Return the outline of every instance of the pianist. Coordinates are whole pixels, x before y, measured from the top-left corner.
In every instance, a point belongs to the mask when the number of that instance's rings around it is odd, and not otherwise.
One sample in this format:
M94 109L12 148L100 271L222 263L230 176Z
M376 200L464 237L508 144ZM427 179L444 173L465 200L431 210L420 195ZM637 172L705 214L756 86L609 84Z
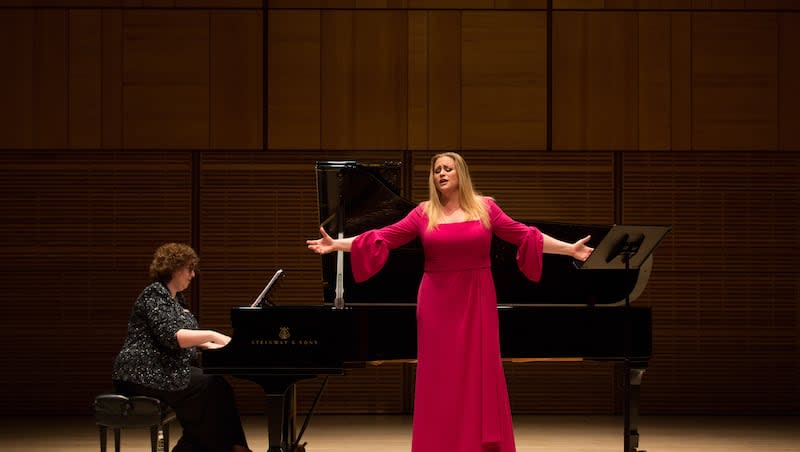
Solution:
M491 272L490 247L493 234L518 247L517 262L523 273L534 281L539 279L542 269L542 253L564 254L584 262L593 249L586 245L588 236L574 243L562 242L508 217L491 198L480 196L474 191L466 164L459 154L448 152L432 157L429 175L429 199L419 205L397 223L352 237L334 240L320 227L321 238L307 241L308 248L321 254L337 251L351 251L352 274L357 281L364 281L378 272L387 260L390 251L420 237L424 251L424 274L418 290L417 309L418 361L412 434L412 452L514 452L515 448L507 389L501 360L496 294Z
M159 398L174 409L183 429L183 435L172 451L244 452L249 451L231 387L222 376L203 374L200 369L191 365L195 356L195 349L210 349L222 347L230 341L230 337L216 331L199 329L196 319L185 307L182 291L189 287L199 260L194 250L185 244L167 243L158 248L154 254L149 271L153 282L143 290L133 305L124 344L114 362L113 379L118 392L129 395L144 395Z

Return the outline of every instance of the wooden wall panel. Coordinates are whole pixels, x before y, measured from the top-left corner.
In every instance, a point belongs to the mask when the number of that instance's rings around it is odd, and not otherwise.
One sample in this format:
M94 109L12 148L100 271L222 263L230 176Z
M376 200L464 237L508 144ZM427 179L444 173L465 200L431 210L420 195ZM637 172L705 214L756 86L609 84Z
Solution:
M372 13L355 13L354 24L354 51L355 55L353 71L355 91L354 108L354 147L358 149L370 148L385 149L405 149L407 141L407 96L408 50L407 31L408 21L406 12L374 12ZM331 68L326 67L324 73Z
M778 114L779 146L781 150L800 151L800 101L800 51L800 14L779 14L779 35L778 39L779 58L778 77L779 81L778 92L779 110Z
M559 9L600 9L604 8L605 4L605 0L553 0L553 8L558 10Z
M800 224L800 218L792 208L798 201L798 191L791 189L799 184L795 178L799 163L797 156L766 153L760 157L758 151L728 155L724 153L694 153L683 155L649 153L640 157L627 153L624 158L625 168L623 184L625 193L623 222L633 224L655 220L675 225L668 244L659 247L661 265L673 270L678 269L698 271L708 267L740 272L753 271L754 265L759 271L772 272L786 271L787 267L782 262L766 257L782 254L782 250L791 249L799 244L793 233ZM763 256L764 262L752 261L756 254Z
M321 51L320 64L321 70L320 107L320 117L321 147L325 149L343 149L352 148L355 141L354 130L354 113L355 91L353 70L356 58L353 47L355 20L353 11L323 11L321 15Z
M264 0L174 0L175 5L174 6L178 8L198 8L221 9L261 9L264 4Z
M70 148L89 149L101 148L102 142L102 118L103 114L102 89L103 84L102 55L102 31L103 19L102 12L98 10L81 9L70 11L69 18L69 142Z
M81 9L85 8L108 9L130 9L153 8L191 8L234 9L260 9L263 4L262 0L3 0L3 6L33 7L40 8L46 7L51 8L70 8Z
M686 150L691 149L692 104L691 99L692 93L691 70L691 15L687 13L672 13L671 18L671 43L670 47L671 69L670 85L671 93L671 132L670 136L672 150Z
M565 150L590 149L606 150L623 149L635 149L638 143L638 40L637 36L638 22L636 13L555 12L553 16L553 115L552 120L553 148Z
M604 9L608 10L623 9L656 10L693 10L697 11L708 10L726 11L771 10L795 10L800 9L800 5L792 0L553 0L553 9Z
M67 144L68 107L67 42L67 20L64 10L48 10L0 9L0 57L4 70L0 72L0 148L14 149L59 147Z
M268 0L264 1L260 0L5 0L3 6L9 7L90 8L120 8L131 9L154 8L213 9L259 9L263 6L271 10L288 9L383 9L440 10L444 9L461 10L542 10L547 8L548 0ZM800 10L800 6L793 0L553 0L553 8L559 10L591 9L620 10L716 10L720 11L785 10Z
M547 0L268 0L268 8L273 9L400 9L425 10L439 10L448 9L457 10L480 9L544 9L547 5Z
M333 11L323 13L322 61L322 147L332 149L405 149L407 137L408 93L408 18L406 12L389 12L377 11L347 12Z
M138 294L147 284L147 261L135 268L114 271L100 268L75 271L65 267L48 271L46 279L37 271L15 271L3 281L2 288L11 300L0 305L0 324L3 343L0 347L0 381L4 387L0 403L0 413L7 415L90 415L92 398L99 393L113 390L111 379L113 360L123 341L132 304ZM36 288L36 294L31 294L31 288Z
M0 251L0 288L6 296L0 306L0 383L4 389L0 401L0 414L88 414L91 400L97 393L111 389L111 363L122 342L133 300L148 282L147 269L152 253L158 245L169 240L188 242L191 238L191 155L187 153L152 153L33 151L0 152L0 202L4 207L4 220L0 225L4 244Z
M796 237L800 219L796 213L800 205L800 159L795 155L754 151L737 153L625 153L623 173L623 224L671 224L672 232L656 251L652 279L639 302L652 306L654 314L654 359L644 385L643 410L657 412L734 414L739 413L778 413L791 411L800 400L796 382L800 374L800 353L797 346L800 279L796 268L784 264L779 257L800 249L800 240ZM687 403L674 403L676 393L687 395Z
M690 150L691 136L691 45L690 16L685 13L639 13L638 33L639 39L638 53L639 69L638 113L639 149L648 150Z
M493 12L464 12L462 18L462 149L542 149L546 147L546 109L547 83L546 60L546 18L543 13L531 12L498 13Z
M322 45L322 147L334 149L405 149L407 140L408 53L408 20L406 12L360 11L356 12L340 11L326 12L322 16L323 24ZM343 98L350 97L346 103Z
M267 117L268 147L274 149L305 148L319 148L321 141L321 48L324 41L321 41L321 20L319 11L269 11L267 62L268 91L266 100Z
M34 67L33 62L33 54L34 14L31 10L0 10L0 59L5 69L0 72L0 97L3 101L3 105L0 109L0 148L28 148L32 146L33 117L32 101Z
M210 147L215 148L239 148L258 149L262 148L263 88L263 51L262 20L261 11L210 11L210 55L209 59L210 75L210 107Z
M114 269L116 265L128 265L130 257L140 262L139 252L143 249L147 260L164 233L180 226L172 236L188 227L190 210L191 169L189 156L185 154L149 152L132 155L122 152L68 152L54 151L11 151L3 154L3 195L10 212L2 224L6 246L1 250L8 254L0 267L7 271L24 269L42 271L67 268L73 271L93 269L99 267ZM178 183L182 184L179 199L174 192ZM162 218L163 212L173 211L177 213ZM189 235L181 233L181 238L187 240ZM135 253L125 252L134 248Z
M408 15L408 125L407 145L409 149L426 149L428 145L429 129L428 125L429 111L429 85L428 81L429 63L429 12L411 11Z
M709 0L694 0L693 6L696 8L710 8L723 10L730 9L741 9L746 7L746 0L726 0L722 1L718 0L711 0L709 3Z
M261 38L259 12L218 12L213 52L209 44L209 13L198 11L131 11L88 9L45 9L32 12L21 22L13 19L12 10L4 9L2 14L17 23L28 24L28 31L17 33L15 40L24 43L8 49L8 58L15 61L15 73L25 69L32 72L19 80L29 89L11 89L3 99L20 99L16 108L12 102L4 102L10 115L6 134L17 134L23 141L4 140L21 148L35 147L53 149L69 146L73 148L168 147L206 147L210 139L210 111L214 112L213 133L218 147L260 147L262 77L260 73ZM244 17L234 33L243 33L237 38L255 45L238 45L225 39L238 39L225 34L225 24L233 17ZM216 58L213 67L217 82L212 103L210 97L209 54ZM221 47L236 48L239 52L221 52ZM226 74L243 80L224 81ZM9 26L7 33L14 33L15 27Z
M590 413L614 414L616 402L620 396L615 380L615 369L613 364L597 362L555 362L535 361L527 363L505 363L505 369L511 406L513 414L539 414L551 413L565 414Z
M478 9L482 10L497 9L547 9L548 0L357 0L268 0L268 8L353 9L372 9L376 8L395 9L446 9L463 10ZM610 10L711 10L730 11L753 10L799 10L800 6L793 0L552 0L553 8L557 10L579 10L583 9ZM191 0L196 3L201 0Z
M667 9L675 9L682 10L691 9L693 0L640 0L639 3L640 8Z
M693 15L692 44L692 144L694 149L705 150L728 149L777 149L778 139L778 106L777 95L778 89L777 16L770 13L730 14L697 13Z
M547 0L494 0L494 7L497 9L547 9Z
M438 9L459 9L463 10L472 9L490 9L494 7L495 0L408 0L408 4L409 8Z
M672 79L671 52L672 37L671 28L671 15L666 13L639 14L638 21L639 42L638 51L639 70L638 93L638 118L639 134L638 149L666 150L671 148L671 128L672 108L671 83Z
M37 148L55 148L68 146L68 109L69 105L68 88L68 20L66 12L62 10L44 10L34 11L33 70L32 100L31 107L33 112L32 121L32 147Z
M413 388L413 375L409 378L405 375L404 366L416 366L397 362L388 362L378 366L369 365L364 368L347 369L345 375L331 377L315 412L326 413L371 414L387 414L410 413L410 408L405 406L405 398L410 397L413 401L413 392L409 395L404 394L404 390L407 385ZM304 381L297 385L297 391L298 411L307 413L322 382L321 377L313 380ZM410 378L411 383L403 383Z
M209 13L204 11L139 10L124 13L123 47L124 56L123 79L123 147L131 148L207 148L209 144Z
M782 10L800 10L800 4L791 0L770 0L771 3L774 3L774 8ZM747 0L748 7L757 8L760 2L757 0Z
M122 115L123 65L122 12L118 10L103 10L102 15L102 81L101 85L102 93L102 144L103 148L118 149L122 147Z
M462 13L449 11L429 11L428 16L429 21L428 62L428 146L432 149L460 149L462 144L462 60Z

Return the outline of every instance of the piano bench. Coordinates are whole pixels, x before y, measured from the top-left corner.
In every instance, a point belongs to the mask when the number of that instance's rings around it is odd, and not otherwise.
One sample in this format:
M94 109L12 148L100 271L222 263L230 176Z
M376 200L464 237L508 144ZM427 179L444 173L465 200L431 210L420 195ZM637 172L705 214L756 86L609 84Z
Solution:
M152 452L157 452L159 437L159 432L163 433L163 451L169 451L169 422L175 419L175 413L171 408L158 399L145 396L133 396L129 397L119 394L101 394L96 397L93 404L95 420L99 430L100 444L100 452L106 452L107 429L111 428L114 432L115 452L120 452L120 430L126 428L150 428L151 446Z

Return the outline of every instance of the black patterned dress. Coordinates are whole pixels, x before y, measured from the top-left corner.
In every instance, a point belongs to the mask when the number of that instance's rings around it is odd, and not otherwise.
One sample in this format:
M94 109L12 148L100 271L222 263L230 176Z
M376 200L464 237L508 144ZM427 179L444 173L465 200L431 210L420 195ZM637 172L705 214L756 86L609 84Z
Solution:
M183 436L172 451L190 451L229 452L233 445L247 446L232 388L222 376L205 375L199 368L191 366L196 354L195 348L180 348L176 334L181 329L198 329L198 324L194 316L184 308L183 296L180 292L174 300L167 288L160 282L154 282L143 290L134 304L128 325L128 333L121 349L115 360L112 376L118 392L129 395L145 395L159 398L174 409L183 429Z

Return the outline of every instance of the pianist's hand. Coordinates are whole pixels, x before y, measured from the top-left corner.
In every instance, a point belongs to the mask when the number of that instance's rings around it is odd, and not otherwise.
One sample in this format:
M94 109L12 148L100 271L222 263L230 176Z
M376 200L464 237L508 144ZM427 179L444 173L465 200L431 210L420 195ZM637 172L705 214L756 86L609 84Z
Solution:
M198 344L197 347L202 350L209 350L221 348L228 344L231 339L231 337L219 332L215 331L210 331L212 337L211 340Z
M222 348L226 345L212 342L207 342L197 346L197 348L201 349L202 350L210 350Z
M212 330L187 329L183 328L176 331L176 338L180 347L182 348L195 347L195 346L199 347L204 344L211 343L218 344L223 346L228 344L232 338L222 333Z
M216 332L215 331L216 335L214 338L211 342L215 344L219 344L220 346L224 346L228 344L231 340L231 337L222 333Z

